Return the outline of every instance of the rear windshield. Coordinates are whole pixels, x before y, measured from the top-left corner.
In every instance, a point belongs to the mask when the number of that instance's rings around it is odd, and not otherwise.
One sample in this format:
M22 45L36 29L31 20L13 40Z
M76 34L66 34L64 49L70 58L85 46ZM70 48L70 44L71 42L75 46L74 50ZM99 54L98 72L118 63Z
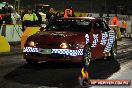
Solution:
M51 24L47 26L50 26L47 28L49 32L50 31L61 31L74 32L78 32L89 33L91 29L91 23L92 25L91 21L87 20L73 20L65 19L67 20L62 19L64 20L57 20Z

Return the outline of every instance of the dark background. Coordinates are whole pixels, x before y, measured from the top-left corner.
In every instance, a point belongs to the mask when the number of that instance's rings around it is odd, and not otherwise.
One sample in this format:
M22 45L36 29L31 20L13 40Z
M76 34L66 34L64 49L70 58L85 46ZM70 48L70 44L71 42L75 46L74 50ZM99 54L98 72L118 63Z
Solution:
M132 0L20 0L20 8L23 9L21 8L26 8L30 6L32 7L36 4L41 4L39 3L43 4L41 3L46 4L48 4L53 7L57 10L64 10L65 7L71 5L75 11L85 12L89 12L89 13L93 12L97 12L97 13L101 12L106 13L113 13L128 14L132 14ZM15 0L2 0L0 1L5 1L10 3L10 4L14 5Z

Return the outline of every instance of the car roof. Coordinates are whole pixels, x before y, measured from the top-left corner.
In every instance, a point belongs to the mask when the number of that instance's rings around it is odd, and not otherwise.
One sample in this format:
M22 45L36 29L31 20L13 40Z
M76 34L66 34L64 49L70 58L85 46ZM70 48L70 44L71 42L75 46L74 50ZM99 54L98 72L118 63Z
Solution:
M63 17L58 19L65 20L65 19L72 20L93 20L97 18L91 17Z

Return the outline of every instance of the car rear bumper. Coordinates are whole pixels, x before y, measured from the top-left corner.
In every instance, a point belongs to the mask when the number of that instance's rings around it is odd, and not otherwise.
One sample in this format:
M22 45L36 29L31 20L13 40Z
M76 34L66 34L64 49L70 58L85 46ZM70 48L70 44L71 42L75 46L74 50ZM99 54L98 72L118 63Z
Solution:
M76 56L83 55L83 49L47 49L32 47L24 47L23 52L28 53L34 53L47 54L61 54L65 55Z
M45 61L60 62L82 62L83 49L72 50L70 49L47 49L32 47L24 47L23 51L24 53L24 57L25 59L29 59L34 60L34 59L40 61Z
M51 55L46 54L46 55L38 53L24 53L24 59L27 59L40 61L53 62L71 62L76 63L84 61L82 60L82 56L81 55L79 56L74 56L59 54L49 54Z

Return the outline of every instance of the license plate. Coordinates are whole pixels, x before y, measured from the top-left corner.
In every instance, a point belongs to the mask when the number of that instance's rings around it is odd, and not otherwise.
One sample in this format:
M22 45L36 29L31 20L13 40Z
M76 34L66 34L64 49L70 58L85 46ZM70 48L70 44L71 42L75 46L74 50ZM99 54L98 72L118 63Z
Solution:
M51 49L42 49L40 48L38 53L43 54L51 54Z

